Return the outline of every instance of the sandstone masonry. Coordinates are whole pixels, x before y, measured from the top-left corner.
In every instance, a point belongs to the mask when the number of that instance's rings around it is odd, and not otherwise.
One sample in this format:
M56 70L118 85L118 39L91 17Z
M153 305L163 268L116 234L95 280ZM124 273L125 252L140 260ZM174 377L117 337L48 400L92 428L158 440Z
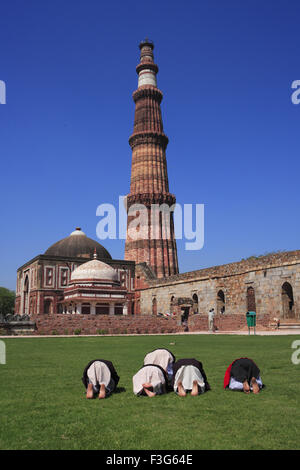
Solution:
M263 321L264 317L269 320L275 317L288 320L294 319L299 321L300 317L300 251L292 251L251 258L238 262L176 275L161 279L155 279L149 273L149 269L143 264L136 265L136 300L139 304L139 308L142 315L148 315L153 313L154 308L163 314L181 314L184 308L189 308L189 319L197 312L194 322L189 321L189 326L201 324L201 321L196 319L206 314L213 307L221 321L231 318L232 328L238 328L241 314L245 325L245 313L249 310L254 310L257 315L257 319Z

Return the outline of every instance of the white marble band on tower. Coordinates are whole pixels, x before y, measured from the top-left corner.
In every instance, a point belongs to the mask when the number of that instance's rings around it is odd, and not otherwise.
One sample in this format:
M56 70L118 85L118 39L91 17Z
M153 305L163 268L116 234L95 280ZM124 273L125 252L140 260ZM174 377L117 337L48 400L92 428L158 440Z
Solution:
M140 62L136 69L138 76L138 88L145 85L149 85L157 87L156 75L158 71L158 67L154 62L153 50L154 46L153 42L147 38L139 44L141 53L140 58Z
M156 75L154 71L149 69L144 69L139 73L138 82L138 87L145 85L151 85L157 87Z

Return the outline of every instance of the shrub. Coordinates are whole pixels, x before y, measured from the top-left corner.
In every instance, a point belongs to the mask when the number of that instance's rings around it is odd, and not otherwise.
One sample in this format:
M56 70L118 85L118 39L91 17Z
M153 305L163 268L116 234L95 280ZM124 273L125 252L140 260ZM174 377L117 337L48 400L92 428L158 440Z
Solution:
M104 329L101 329L97 330L97 333L100 335L104 335L108 333L108 330Z
M74 330L74 335L80 335L81 334L81 330L82 329L78 328Z

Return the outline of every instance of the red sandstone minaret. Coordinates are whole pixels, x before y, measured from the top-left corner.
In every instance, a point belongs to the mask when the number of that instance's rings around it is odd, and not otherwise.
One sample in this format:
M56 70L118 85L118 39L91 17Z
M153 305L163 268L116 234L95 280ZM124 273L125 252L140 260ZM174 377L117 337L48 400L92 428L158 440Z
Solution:
M140 62L136 68L138 76L138 88L133 94L133 99L135 103L135 112L134 129L129 141L132 151L132 161L130 193L127 197L127 209L128 213L127 230L127 237L125 247L125 260L132 260L137 263L146 262L153 270L157 277L165 277L178 273L177 249L174 231L173 212L175 205L175 196L169 192L166 157L165 153L169 138L164 133L160 105L163 94L157 87L156 78L158 68L153 59L153 43L147 39L139 44L141 52ZM130 227L143 213L141 224L133 234ZM132 210L138 208L137 204L141 204L147 209L132 212ZM158 207L165 208L159 211Z

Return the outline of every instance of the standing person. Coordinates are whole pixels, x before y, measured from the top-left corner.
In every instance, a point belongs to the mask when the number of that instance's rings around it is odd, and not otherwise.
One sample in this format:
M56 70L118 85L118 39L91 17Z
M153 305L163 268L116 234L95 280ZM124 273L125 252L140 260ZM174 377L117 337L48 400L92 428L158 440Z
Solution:
M169 384L170 384L173 376L173 366L176 360L176 359L173 353L167 349L163 348L159 349L157 349L148 353L145 357L144 360L144 365L151 364L158 365L163 368L163 370L167 373L168 383Z
M147 364L142 367L133 377L133 391L135 395L139 396L144 395L149 397L153 397L160 394L166 393L167 375L163 368L158 365L152 364Z
M107 397L114 392L116 388L119 381L119 377L111 361L100 359L96 359L98 360L93 360L88 363L83 372L82 381L86 389L86 398L90 399L94 398L98 393L98 399L103 399Z
M186 396L187 392L190 392L191 396L196 396L210 389L207 379L206 375L201 362L193 358L191 359L183 359L179 360L174 364L173 371L173 379L172 383L173 387L175 393L182 397Z
M214 308L213 308L209 310L208 317L208 327L210 332L214 332L215 331L214 326L214 319L215 313Z
M238 390L242 391L248 395L252 390L254 394L258 394L263 386L262 380L260 374L260 370L253 360L248 358L241 358L235 360L227 369L225 373L224 380L224 389L228 388L231 390Z

